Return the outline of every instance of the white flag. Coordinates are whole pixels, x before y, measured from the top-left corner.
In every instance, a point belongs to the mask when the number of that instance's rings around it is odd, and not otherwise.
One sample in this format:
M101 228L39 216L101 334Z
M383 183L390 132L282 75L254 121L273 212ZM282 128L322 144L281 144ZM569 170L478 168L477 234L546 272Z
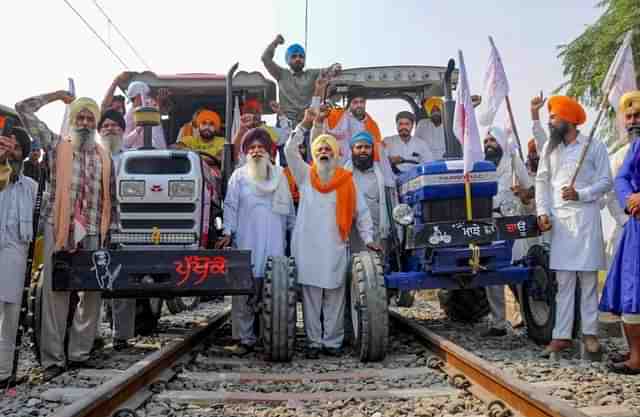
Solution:
M507 95L509 94L509 85L500 55L491 37L489 37L491 47L491 51L488 65L484 80L482 111L479 116L479 123L484 126L489 126L493 124L497 111Z
M240 111L238 97L235 97L235 100L233 112L233 119L231 133L231 139L233 142L233 138L234 138L236 133L240 127Z
M472 103L470 90L465 66L462 51L459 51L459 77L458 81L454 127L454 133L462 145L463 150L464 170L465 175L473 170L473 166L475 162L484 159L479 132L476 120L475 111L474 107Z
M622 44L618 50L605 78L602 88L603 93L610 89L608 97L609 103L617 111L620 97L627 92L632 91L637 89L636 82L636 73L634 68L633 53L631 43L633 31L629 30L626 34Z

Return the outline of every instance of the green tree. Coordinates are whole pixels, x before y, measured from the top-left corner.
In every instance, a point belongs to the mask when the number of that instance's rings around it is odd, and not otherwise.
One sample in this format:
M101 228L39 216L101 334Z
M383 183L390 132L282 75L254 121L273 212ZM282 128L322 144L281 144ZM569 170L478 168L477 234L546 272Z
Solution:
M640 0L602 0L595 6L604 9L603 14L579 36L568 44L559 46L559 56L562 60L565 76L568 80L560 86L559 90L566 90L566 94L576 97L585 104L592 107L598 106L602 99L601 85L612 61L622 42L625 33L629 30L634 29L633 41L634 59L637 70L640 62ZM640 85L640 75L637 83Z

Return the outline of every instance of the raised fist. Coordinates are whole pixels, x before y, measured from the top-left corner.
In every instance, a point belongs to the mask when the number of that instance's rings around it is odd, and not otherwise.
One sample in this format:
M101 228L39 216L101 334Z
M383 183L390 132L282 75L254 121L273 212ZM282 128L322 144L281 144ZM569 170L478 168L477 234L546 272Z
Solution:
M531 99L531 110L536 112L540 110L544 105L547 99L543 96L543 92L541 91L539 96L536 96Z

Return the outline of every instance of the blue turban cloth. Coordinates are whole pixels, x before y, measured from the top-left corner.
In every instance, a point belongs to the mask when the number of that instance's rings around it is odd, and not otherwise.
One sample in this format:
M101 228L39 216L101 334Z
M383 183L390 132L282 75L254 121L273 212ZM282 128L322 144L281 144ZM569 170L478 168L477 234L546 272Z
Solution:
M369 144L371 146L373 146L374 140L372 136L369 132L365 131L364 131L357 133L351 138L350 142L350 146L354 146L357 142L365 142Z
M306 57L304 48L299 44L291 44L293 45L289 46L286 52L285 59L287 63L288 63L292 55L296 54L304 56Z

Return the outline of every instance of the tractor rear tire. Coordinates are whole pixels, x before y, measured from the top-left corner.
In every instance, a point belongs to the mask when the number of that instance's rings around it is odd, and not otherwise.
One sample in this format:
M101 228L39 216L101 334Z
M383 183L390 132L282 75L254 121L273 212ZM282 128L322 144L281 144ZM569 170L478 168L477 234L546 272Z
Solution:
M549 251L540 245L534 245L528 252L527 256L531 263L529 265L532 269L531 278L522 285L522 307L528 335L536 344L545 345L551 341L553 328L555 324L557 283L555 273L549 269Z
M453 321L468 323L474 323L479 321L490 313L490 308L485 289L483 288L470 288L468 289L461 289L451 290L439 289L438 294L440 305L449 319Z
M167 307L172 314L177 314L186 311L191 311L195 309L199 304L201 300L200 297L195 296L193 297L177 297L166 300Z
M297 314L296 276L297 272L294 259L283 256L277 257L268 257L263 285L262 301L263 305L262 310L263 339L266 356L268 360L276 362L287 362L292 359L295 349Z
M361 252L353 256L352 267L352 274L350 294L350 304L353 327L353 333L355 353L362 362L370 362L381 361L385 358L388 344L389 325L388 302L384 280L382 262L378 256L368 252Z

